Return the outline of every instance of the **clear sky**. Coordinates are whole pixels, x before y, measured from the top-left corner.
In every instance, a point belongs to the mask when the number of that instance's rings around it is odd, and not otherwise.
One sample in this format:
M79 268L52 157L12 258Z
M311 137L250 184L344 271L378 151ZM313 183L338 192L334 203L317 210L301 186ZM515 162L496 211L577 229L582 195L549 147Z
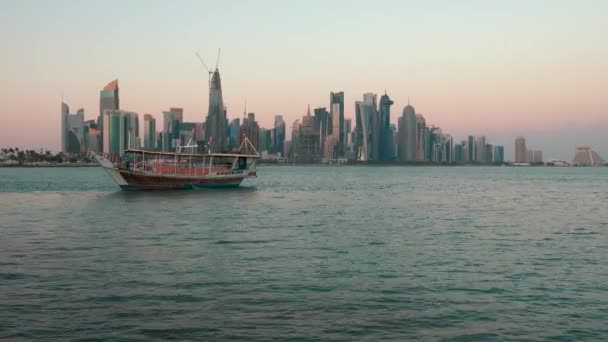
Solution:
M589 144L608 158L608 0L565 1L551 0L381 1L296 1L154 1L0 0L0 76L0 119L0 146L59 149L61 94L74 112L83 106L87 120L98 116L100 89L113 78L119 78L122 109L159 116L170 107L183 107L187 121L202 121L206 114L208 97L207 75L193 53L198 50L209 64L215 64L217 48L221 48L220 68L229 119L242 115L245 98L248 110L255 113L262 126L271 127L275 114L283 114L288 126L306 112L306 106L329 106L329 91L346 91L346 117L354 117L354 103L366 92L382 93L386 90L395 102L391 116L394 123L408 101L432 124L439 126L459 140L469 134L486 136L490 142L506 144L506 158L512 158L514 136L525 135L532 147L545 150L545 157L572 158L577 144Z

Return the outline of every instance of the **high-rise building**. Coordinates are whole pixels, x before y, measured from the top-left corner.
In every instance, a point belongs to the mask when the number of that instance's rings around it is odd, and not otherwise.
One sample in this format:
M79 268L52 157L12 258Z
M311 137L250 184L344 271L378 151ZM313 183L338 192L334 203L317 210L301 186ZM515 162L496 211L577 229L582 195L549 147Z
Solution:
M536 163L543 163L543 154L541 150L534 150L532 153L532 158L531 162Z
M454 157L453 138L451 135L447 134L443 136L441 147L441 162L445 163L449 163L453 162Z
M454 145L454 162L458 163L462 163L464 160L464 150L465 144L463 143L458 144Z
M62 109L61 111L62 119L61 144L63 153L78 153L85 152L86 148L85 139L84 116L84 109L79 109L76 114L70 114L68 105L62 102Z
M484 163L492 163L493 159L493 145L491 144L486 144L485 146L485 150Z
M486 163L486 140L485 136L478 136L477 138L476 136L475 147L476 152L475 157L475 161L479 163Z
M97 125L97 120L89 120L84 122L84 140L85 152L100 152L99 147L101 144L101 131Z
M148 150L156 150L156 119L150 114L144 114L144 148Z
M524 138L520 136L515 139L515 162L518 163L524 163L528 162L527 155L527 151L526 142L525 138Z
M386 93L380 98L379 125L379 129L374 133L379 136L378 140L379 144L379 160L388 161L394 160L395 157L393 151L393 138L392 133L390 127L390 108L394 103Z
M351 133L352 129L352 119L349 118L344 120L344 144L345 152L347 151L351 151L352 147L352 137Z
M498 145L496 146L494 146L493 157L493 162L496 163L503 163L504 161L504 146Z
M162 142L159 148L163 151L167 152L174 151L180 143L180 133L181 127L180 127L183 122L183 108L171 107L169 111L163 111L163 129Z
M282 115L276 115L274 122L274 132L273 145L274 145L272 149L274 153L278 153L283 156L284 145L286 134L286 127Z
M376 94L366 93L363 101L357 101L355 105L356 109L357 138L357 159L362 161L377 160L377 155L375 155L375 149L372 145L372 139L374 119L377 115L377 109Z
M68 133L67 126L67 119L69 115L69 106L65 103L62 100L61 107L61 130L60 135L61 147L61 151L65 153L67 150L67 131Z
M468 136L467 141L467 152L466 157L467 155L466 161L470 162L474 162L476 158L475 159L476 153L475 146L475 137L473 136Z
M239 138L240 132L240 118L235 118L230 122L229 127L229 149L234 149L238 148L239 141L240 137Z
M320 151L325 151L325 144L327 139L327 135L331 133L332 128L330 115L327 111L325 107L314 108L313 129L317 133L319 138L319 145Z
M260 144L258 152L266 155L270 152L272 147L271 130L264 128L259 128L259 144Z
M534 160L534 151L530 149L527 149L526 152L526 162L529 163L533 162Z
M399 161L412 161L416 160L416 134L417 126L415 108L408 104L403 111L402 119L400 120L398 149L399 151Z
M258 151L258 153L261 153L260 136L260 128L258 123L255 119L255 113L248 113L246 118L244 118L240 127L239 141L238 145L240 146L243 142L243 141L246 136L252 144Z
M292 134L292 139L290 149L290 156L292 160L299 162L312 163L320 161L324 151L320 148L320 140L318 131L315 128L315 118L310 113L310 107L308 107L307 114L302 117L302 122L296 120L293 125ZM334 146L331 136L328 134L328 140L326 146L327 150L330 146Z
M331 123L331 129L325 140L323 155L323 158L328 160L336 158L340 155L341 151L340 142L340 136L342 132L343 126L343 119L342 122L342 129L340 123L340 104L336 102L332 104L332 108L330 108L330 113L329 120L328 124Z
M102 131L101 133L103 141L106 141L103 138L103 130L105 126L104 123L105 111L110 110L120 110L119 92L118 79L115 79L107 84L100 92L100 107L98 121L98 126ZM105 150L105 147L101 146L100 147L101 150Z
M209 101L208 113L205 122L205 139L208 141L213 141L213 151L224 151L227 147L226 127L227 127L226 109L223 102L223 98L221 84L219 69L216 68L213 74L210 82ZM250 141L253 137L249 137Z
M416 116L416 160L421 161L425 161L425 144L427 132L426 121L422 115L418 114Z
M335 123L332 122L332 127L336 127L336 131L332 129L332 134L337 138L337 144L336 142L338 156L342 156L344 152L345 141L344 128L344 92L340 91L341 92L330 92L330 108L332 120L336 119L339 122Z
M109 154L118 154L122 155L127 148L139 148L139 127L138 114L136 113L119 110L106 110L104 113L105 118L103 119L104 127L103 144L104 148L103 152Z

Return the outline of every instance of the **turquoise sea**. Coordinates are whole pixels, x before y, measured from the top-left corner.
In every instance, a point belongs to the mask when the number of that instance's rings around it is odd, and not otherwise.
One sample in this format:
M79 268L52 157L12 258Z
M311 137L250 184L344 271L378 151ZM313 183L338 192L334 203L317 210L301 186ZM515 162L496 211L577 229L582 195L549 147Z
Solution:
M257 179L248 179L239 189L161 192L121 192L101 168L0 168L0 340L60 340L337 341L608 341L608 168L408 167L259 167Z

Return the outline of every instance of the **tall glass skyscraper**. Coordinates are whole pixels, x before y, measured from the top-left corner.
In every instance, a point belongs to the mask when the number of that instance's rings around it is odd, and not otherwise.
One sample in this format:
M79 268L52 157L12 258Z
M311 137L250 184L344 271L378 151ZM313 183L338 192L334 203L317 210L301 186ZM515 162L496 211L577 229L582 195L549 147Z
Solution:
M101 135L103 136L101 141L105 142L105 139L103 139L104 130L105 126L104 123L105 111L112 110L120 110L119 92L118 79L115 79L107 84L100 92L100 108L98 120L98 127L102 129ZM105 151L105 146L100 146L100 149Z
M274 129L273 152L276 153L284 154L284 146L286 131L286 127L282 115L276 115L274 122Z
M122 111L118 110L114 111L110 110L106 110L104 114L104 127L103 129L105 133L103 137L104 142L103 144L104 148L103 152L109 154L124 154L124 151L129 148L139 148L139 127L138 114L136 113Z
M493 162L496 163L503 163L504 161L504 146L498 145L496 146L494 146L493 157Z
M399 145L398 143L399 157L400 161L414 161L416 158L416 116L414 107L408 104L403 111L402 120L400 121L401 125L399 128Z
M471 162L475 161L475 140L474 136L468 136L467 141L467 156L466 160L469 162Z
M222 91L219 70L216 68L212 76L210 84L208 113L205 122L205 139L208 141L214 140L213 147L213 151L222 151L227 148L226 127L227 127L226 110L223 103Z
M156 121L154 117L150 114L144 114L144 148L150 150L156 150Z
M86 147L85 141L84 114L84 109L79 109L76 114L69 114L69 107L66 103L62 102L61 111L61 148L63 153L80 153L85 151Z
M332 125L337 128L339 132L332 133L336 138L338 155L342 156L344 152L345 141L344 128L344 92L330 92L330 109L332 118L337 118L338 122ZM338 112L334 114L334 108ZM333 105L337 105L336 107Z
M391 130L390 125L390 107L394 104L385 91L385 95L381 96L380 102L379 121L379 130L373 134L379 134L379 160L390 161L394 159L393 148L393 139Z

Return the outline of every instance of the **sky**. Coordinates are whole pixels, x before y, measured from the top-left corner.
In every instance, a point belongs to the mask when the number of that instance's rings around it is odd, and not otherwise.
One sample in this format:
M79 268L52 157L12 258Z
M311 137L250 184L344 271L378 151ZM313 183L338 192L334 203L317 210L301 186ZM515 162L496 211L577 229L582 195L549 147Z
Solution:
M608 43L608 1L515 0L415 1L298 0L288 1L185 1L0 0L0 76L0 146L60 149L60 105L62 97L73 112L84 107L86 119L95 119L99 113L99 91L111 80L119 78L121 108L141 114L150 113L160 120L162 111L172 107L184 107L184 120L202 122L206 116L208 101L207 73L193 53L199 52L209 65L216 65L217 51L221 47L219 66L229 119L243 116L245 102L263 127L272 127L275 115L282 114L288 127L310 107L329 107L329 92L345 91L345 117L354 119L354 103L367 93L388 94L394 101L390 120L395 123L409 101L428 123L440 127L459 141L468 135L485 135L490 142L505 145L507 159L512 158L514 137L525 136L530 147L543 150L546 158L572 159L576 145L590 145L604 157L608 157Z

